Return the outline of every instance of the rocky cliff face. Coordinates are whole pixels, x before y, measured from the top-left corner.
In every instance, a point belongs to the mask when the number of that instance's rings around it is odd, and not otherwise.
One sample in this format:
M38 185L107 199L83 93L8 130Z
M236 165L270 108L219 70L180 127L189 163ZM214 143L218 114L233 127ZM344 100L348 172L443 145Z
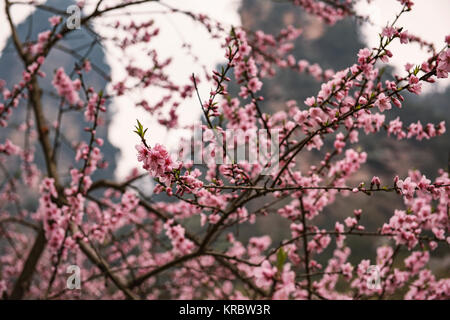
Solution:
M110 69L106 62L103 50L98 42L92 45L94 37L84 29L74 31L68 39L63 41L52 51L41 69L47 76L38 80L43 92L42 100L48 120L49 128L57 119L60 101L59 97L55 96L55 91L51 83L56 68L62 66L68 75L73 71L76 60L74 57L84 57L90 60L94 68L85 78L86 83L94 88L97 92L105 88ZM83 113L70 111L63 114L62 123L64 130L63 142L60 147L60 154L58 159L60 172L64 173L73 161L75 154L71 145L73 141L79 141L84 137L85 141L89 136L83 129ZM17 55L10 38L5 48L2 52L0 59L0 79L4 79L9 87L19 82L22 76L23 66ZM18 26L18 32L22 41L26 39L35 40L39 33L50 28L48 18L56 14L42 9L38 9L22 23ZM105 141L102 152L109 163L108 168L95 172L95 177L111 178L114 174L116 157L118 150L110 144L107 138L107 128L112 112L107 112L106 126L99 128L98 133ZM1 128L2 141L7 136L20 146L24 146L24 141L20 141L16 135L18 125L24 122L27 116L27 108L26 101L22 100L18 108L14 110L13 116L7 128ZM65 13L68 6L75 4L74 0L50 0L45 3L48 7L53 7ZM37 142L34 146L36 150L36 158L39 168L45 168L40 147ZM54 131L50 128L51 140L53 141ZM12 171L21 169L10 167Z

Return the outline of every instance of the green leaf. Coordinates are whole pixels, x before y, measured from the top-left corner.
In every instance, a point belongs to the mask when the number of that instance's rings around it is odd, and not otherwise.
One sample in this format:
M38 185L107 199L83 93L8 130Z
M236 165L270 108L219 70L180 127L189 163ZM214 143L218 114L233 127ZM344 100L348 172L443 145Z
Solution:
M144 137L148 129L149 128L144 128L141 123L137 119L137 125L135 125L135 129L137 129L132 132L134 132L142 139L144 139Z
M282 246L278 251L277 254L277 266L278 272L282 272L285 262L287 258L287 254L284 250Z

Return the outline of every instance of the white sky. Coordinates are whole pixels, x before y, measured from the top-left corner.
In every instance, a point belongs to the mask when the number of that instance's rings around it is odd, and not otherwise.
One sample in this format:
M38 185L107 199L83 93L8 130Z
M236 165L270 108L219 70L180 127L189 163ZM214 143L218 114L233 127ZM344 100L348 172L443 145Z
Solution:
M156 46L161 57L175 57L168 71L182 83L193 73L202 75L202 69L179 47L185 38L191 43L193 53L198 56L201 62L209 70L213 70L217 64L224 61L224 53L218 40L213 40L204 29L185 16L180 14L174 16L154 14L156 25L160 27L160 34L152 45ZM169 134L142 109L133 107L134 103L129 97L118 97L112 102L111 108L116 112L109 130L109 137L112 143L122 151L116 174L118 178L124 178L137 164L135 146L138 137L132 132L136 119L140 119L143 124L149 128L150 143L160 142L170 146L176 146L182 132L173 132ZM450 31L450 0L414 0L415 6L413 11L405 14L397 24L412 33L434 43L439 50L443 45L445 36ZM361 29L361 35L369 47L377 45L378 34L388 21L392 21L400 8L399 2L395 0L373 0L370 6L363 0L357 8L360 13L369 14L374 26L366 24ZM228 25L240 25L240 18L237 12L241 0L214 1L208 0L193 0L187 1L165 0L164 3L194 12L207 14L216 20ZM390 48L394 55L391 62L398 72L403 72L403 67L406 62L419 64L426 58L426 54L417 46L395 44ZM197 100L194 98L185 102L179 107L180 120L184 125L199 120L201 110ZM125 74L123 68L118 61L118 52L113 46L106 44L106 58L111 67L113 80L121 80ZM3 48L9 36L9 29L4 12L4 1L0 1L0 50ZM33 11L27 6L14 6L12 13L16 24L24 20ZM162 8L156 3L150 3L139 7L138 12L157 10ZM142 93L150 101L161 94L156 88ZM133 55L137 63L148 64L144 57L137 48ZM209 92L209 85L200 84L199 89L204 98ZM136 14L132 19L137 22L149 16ZM96 29L101 32L103 28L97 24ZM450 81L445 81L441 86L449 85ZM120 20L126 22L130 18L124 17ZM93 9L87 7L88 12Z

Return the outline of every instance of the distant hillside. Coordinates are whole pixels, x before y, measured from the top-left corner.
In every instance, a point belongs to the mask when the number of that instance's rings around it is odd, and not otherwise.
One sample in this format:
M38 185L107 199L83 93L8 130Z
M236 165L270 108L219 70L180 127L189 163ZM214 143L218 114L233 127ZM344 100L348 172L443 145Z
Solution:
M41 70L47 74L46 78L40 78L39 82L43 92L42 100L48 120L49 127L57 120L60 99L54 95L55 91L51 83L55 69L62 66L68 75L72 71L76 60L67 52L75 52L77 56L88 58L95 67L85 78L85 82L97 91L104 90L107 81L104 77L109 75L110 69L105 60L105 56L102 47L97 43L91 46L94 37L83 29L74 31L66 40L60 42L58 47L52 50ZM67 178L68 168L73 161L75 153L69 146L72 142L83 140L88 141L89 135L83 129L85 125L82 112L65 112L62 119L65 134L61 146L58 166L62 176ZM11 86L21 80L23 66L17 54L10 38L0 58L0 79L7 81L7 85ZM23 42L26 39L36 40L39 33L50 28L48 18L56 14L39 9L18 26L18 33ZM107 135L107 128L112 112L107 111L107 125L98 130L98 136L104 138L105 142L101 150L109 164L107 169L97 171L94 177L112 178L116 165L116 156L119 151L108 142ZM24 122L27 108L26 101L22 100L18 108L14 110L14 114L7 128L1 128L2 138L10 137L16 144L23 146L24 142L18 139L15 134L18 124ZM75 4L74 0L50 0L45 4L65 12L69 5ZM45 168L43 161L40 145L36 143L36 157L39 168ZM55 130L51 130L51 142L53 140ZM20 168L11 168L12 171Z

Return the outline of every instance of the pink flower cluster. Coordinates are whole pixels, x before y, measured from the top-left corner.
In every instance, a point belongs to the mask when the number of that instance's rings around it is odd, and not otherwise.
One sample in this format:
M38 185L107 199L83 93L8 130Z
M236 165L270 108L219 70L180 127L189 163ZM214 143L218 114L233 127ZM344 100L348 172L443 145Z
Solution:
M174 164L168 152L163 145L157 144L152 148L146 146L142 144L136 145L136 149L138 152L138 161L143 163L143 168L148 171L149 171L152 176L159 179L160 182L165 184L167 188L170 187L173 178L172 171L174 168Z
M450 71L450 49L447 49L439 54L438 61L437 69L436 70L438 79L439 78L448 78L448 75Z
M3 153L7 155L19 155L21 152L21 148L18 146L12 143L11 140L7 139L6 139L4 144L0 144L0 153Z
M58 195L54 185L54 180L50 178L45 178L42 182L40 189L42 195L39 201L39 208L36 214L36 218L43 221L45 233L47 239L51 249L55 252L59 250L62 244L64 238L66 223L67 225L67 216L64 216L62 209L57 206L53 199L57 199Z
M79 79L72 81L67 75L62 67L61 67L56 70L56 72L52 82L53 85L56 89L59 95L63 97L72 105L74 105L78 103L80 99L77 91L81 88L81 83Z
M85 118L85 120L89 122L94 122L98 111L106 112L106 109L104 105L106 101L105 99L101 97L96 93L94 92L91 96L88 102L85 113L84 112Z
M254 272L255 282L256 285L263 288L268 288L272 283L277 272L277 271L276 267L272 266L269 261L265 260L260 267L255 268Z
M167 235L171 241L173 249L176 254L186 254L191 253L194 247L193 242L185 238L185 231L183 227L179 224L174 224L174 220L170 219L163 225Z
M37 55L43 53L44 48L47 43L49 40L51 35L51 31L49 30L45 31L44 31L38 34L38 38L36 43L31 47L31 52L35 55Z
M57 26L60 22L61 24L62 18L61 16L60 16L53 16L48 19L52 27Z
M438 178L434 184L418 171L411 171L406 179L402 180L396 179L396 184L403 196L405 203L409 208L408 212L403 210L396 210L394 215L390 220L388 224L384 224L381 230L383 234L388 234L393 236L397 244L405 244L410 249L414 248L419 242L423 230L431 230L434 235L434 240L428 243L432 250L437 247L439 241L446 241L450 243L450 236L446 236L448 223L448 218L445 205L441 205L448 199L448 195L446 191L435 187L440 184L444 184L449 183L448 174L444 173ZM431 203L435 199L439 199L440 203L433 211Z
M300 6L304 8L307 13L313 14L317 16L327 23L332 25L343 18L351 13L351 7L349 6L349 2L344 2L335 0L329 1L303 0L294 0L293 3ZM328 2L329 4L325 3Z

